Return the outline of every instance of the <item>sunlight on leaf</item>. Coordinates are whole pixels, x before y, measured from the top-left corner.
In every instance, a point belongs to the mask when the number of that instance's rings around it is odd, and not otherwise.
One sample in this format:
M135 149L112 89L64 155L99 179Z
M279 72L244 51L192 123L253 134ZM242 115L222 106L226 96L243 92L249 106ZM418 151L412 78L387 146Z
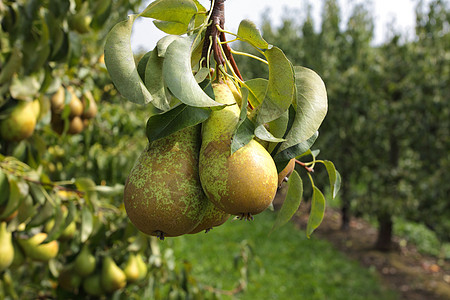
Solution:
M323 219L325 211L326 205L325 198L322 192L315 186L313 186L313 193L311 207L310 215L308 220L306 232L308 238L311 238L310 237L313 232L321 223Z

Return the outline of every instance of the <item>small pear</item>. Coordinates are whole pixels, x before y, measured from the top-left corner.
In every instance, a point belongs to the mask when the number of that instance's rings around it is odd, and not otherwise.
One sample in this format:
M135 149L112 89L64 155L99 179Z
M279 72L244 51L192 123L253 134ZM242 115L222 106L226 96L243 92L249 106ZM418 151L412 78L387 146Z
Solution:
M190 232L199 224L204 214L208 202L200 184L198 168L198 158L200 146L200 126L192 126L176 132L169 136L156 141L148 145L137 161L126 181L124 192L124 203L127 214L132 223L143 233L161 237L178 236Z
M51 104L51 108L52 112L59 113L61 113L64 108L65 104L65 90L63 86L60 86L56 92L51 96L50 100Z
M82 132L84 128L84 124L82 119L78 116L74 116L70 121L69 125L68 134L78 134Z
M76 291L79 287L81 285L82 279L75 271L74 273L73 265L69 265L69 266L63 269L60 273L58 277L58 285L62 288L67 291Z
M136 259L138 267L139 273L138 280L141 280L145 278L147 274L148 270L147 264L144 261L143 257L141 253L137 253L139 254L136 254Z
M5 222L1 222L0 225L0 272L6 269L12 264L14 257L14 249L12 241L12 233L7 231L7 223Z
M251 219L253 215L260 213L270 205L277 191L278 175L274 161L265 148L255 140L251 140L248 144L231 154L231 139L239 120L240 112L232 91L226 83L216 82L212 84L216 101L228 105L224 109L212 112L208 120L203 123L202 134L202 143L199 161L199 169L201 184L209 200L220 209L227 213L240 216L242 218Z
M70 117L81 116L83 112L83 105L81 101L76 94L73 88L74 87L68 86L66 90L70 93L71 97L69 104L70 110Z
M125 287L127 282L125 273L121 270L110 256L106 256L103 260L101 274L101 283L102 287L107 293L111 293L117 290L121 289Z
M0 135L4 140L9 141L20 141L29 137L33 134L36 124L37 120L33 103L32 101L20 101L13 109L10 114L7 118L0 121Z
M93 94L89 91L85 91L83 95L82 100L84 110L82 116L85 119L91 119L95 117L98 111L98 108L95 100Z
M140 273L139 266L136 255L134 253L130 253L129 257L123 270L126 276L127 282L131 283L136 282L139 278Z
M77 256L74 262L74 269L76 273L82 277L85 277L89 275L94 272L96 265L96 259L94 255L89 251L89 246L85 245Z
M85 278L82 283L83 289L88 295L95 296L102 296L105 292L102 287L101 281L101 277L100 273L94 273Z
M32 260L45 262L57 256L59 249L59 245L56 240L46 243L42 243L47 237L46 233L40 232L28 239L17 239L18 244L20 245L26 256L32 259Z

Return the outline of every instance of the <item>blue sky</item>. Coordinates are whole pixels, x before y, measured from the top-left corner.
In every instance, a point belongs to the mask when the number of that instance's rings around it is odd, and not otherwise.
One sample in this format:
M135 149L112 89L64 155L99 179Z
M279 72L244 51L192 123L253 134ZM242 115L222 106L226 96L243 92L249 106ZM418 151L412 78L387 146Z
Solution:
M414 30L415 15L414 11L417 0L375 0L371 1L349 0L339 0L342 16L344 22L351 12L350 9L353 3L371 2L376 25L375 32L375 43L381 43L387 34L387 24L394 22L396 30L411 36ZM268 13L275 26L280 23L281 17L284 13L292 14L301 18L304 14L305 0L228 0L225 2L226 26L227 30L235 32L241 20L246 18L251 20L260 25L261 17L264 12ZM151 50L159 39L165 35L154 26L151 19L139 18L134 24L132 38L132 47L134 51L141 49L147 50ZM322 5L322 1L309 1L312 5L313 11L313 15L317 24L319 25ZM205 7L209 7L211 0L199 0ZM151 3L148 0L146 4Z

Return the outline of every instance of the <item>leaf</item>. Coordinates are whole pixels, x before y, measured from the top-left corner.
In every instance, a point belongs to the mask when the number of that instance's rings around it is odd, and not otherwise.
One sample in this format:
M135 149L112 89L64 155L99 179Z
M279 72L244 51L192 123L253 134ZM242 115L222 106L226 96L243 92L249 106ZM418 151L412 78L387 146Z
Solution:
M87 241L93 230L93 216L91 212L87 206L83 206L82 208L81 215L81 242L83 243Z
M157 43L156 47L158 52L158 56L161 57L165 57L165 54L169 45L175 40L180 38L179 36L175 35L167 35L159 40Z
M53 226L47 236L45 240L45 242L49 242L58 238L61 234L65 228L64 225L63 213L59 205L58 205L54 207L54 211L53 218L54 222Z
M283 204L280 210L277 215L275 222L270 232L274 231L287 223L297 211L300 205L302 199L303 191L303 184L301 178L295 169L290 176L288 182L287 181L288 189L287 194Z
M3 170L0 167L0 205L2 205L8 201L9 199L9 182L7 177Z
M197 12L197 6L195 2L191 0L156 0L149 4L139 15L139 16L152 18L163 21L173 22L177 22L183 24L188 25L192 18Z
M94 181L92 179L88 178L77 178L75 182L76 187L79 191L84 192L84 196L83 197L86 201L87 204L93 208L91 209L96 209L97 206L98 208L98 196L96 190L96 185Z
M264 53L269 63L269 78L267 90L264 100L258 109L257 124L263 124L274 120L281 116L289 107L291 105L294 98L294 72L291 63L280 49L276 47L274 47L264 52Z
M154 115L148 119L146 129L147 139L151 142L160 139L187 127L199 124L208 119L211 112L211 110L189 106L181 104L168 111L160 114Z
M140 77L143 82L145 82L145 72L149 58L153 51L148 51L139 61L137 66L137 70Z
M323 219L326 205L325 204L325 198L321 191L315 186L313 186L313 193L311 207L310 215L308 220L306 232L308 238L310 238L310 236L313 232L321 223Z
M278 165L285 164L285 163L293 158L298 156L310 149L310 148L314 143L318 136L318 132L315 133L317 134L315 134L307 140L291 147L282 151L278 153L273 157L278 169Z
M191 52L193 40L193 37L185 37L174 40L167 48L163 65L163 70L164 80L169 89L173 94L177 98L183 103L189 106L200 107L209 107L213 109L219 109L225 106L215 101L207 95L197 83L191 69Z
M36 73L29 76L22 77L17 75L13 76L12 81L10 87L10 92L12 97L16 99L27 101L33 101L40 89L42 80L44 78L39 78L41 73ZM44 72L42 75L46 74Z
M163 21L155 20L153 22L156 27L162 31L168 34L175 35L181 35L187 32L187 25L182 23L177 22Z
M325 165L329 178L330 185L332 198L334 199L336 196L340 188L341 182L341 178L339 173L336 169L334 165L331 161L326 160L322 162Z
M0 71L0 85L4 84L5 83L10 80L15 73L19 71L20 67L21 67L23 55L19 48L14 47L10 56L7 62L3 66L1 70Z
M159 57L156 49L154 49L148 58L145 71L145 84L148 90L152 96L153 100L152 104L159 109L163 111L170 109L169 100L166 95L166 89L163 78L163 64L164 58Z
M246 86L250 91L248 100L252 106L253 107L258 107L263 101L265 97L267 91L268 81L267 79L260 78L257 78L246 81L245 84Z
M284 140L284 139L273 136L272 133L269 132L264 125L259 125L255 130L255 134L258 138L262 140L276 143L285 141Z
M255 126L253 122L247 117L247 109L249 92L247 88L244 87L241 89L242 93L242 100L240 114L238 123L232 137L231 148L231 154L232 154L247 144L253 139L254 135Z
M120 22L113 27L106 37L104 54L105 58L105 64L112 80L119 92L128 100L138 104L146 104L152 101L152 97L140 77L135 64L134 57L131 47L131 37L132 27L137 15L130 15L126 21Z
M295 75L295 83L296 87L295 104L296 113L293 125L286 137L286 141L281 145L280 150L281 151L306 140L316 132L320 126L327 112L327 95L325 86L320 76L312 70L302 67L297 66L294 67Z
M8 177L9 189L9 198L6 204L3 208L0 214L0 219L7 217L17 210L28 193L28 186L23 182L19 182L15 177L11 176L12 177Z
M237 34L242 40L251 44L252 45L257 48L264 49L269 49L269 44L263 39L259 30L253 22L247 19L245 19L240 22Z

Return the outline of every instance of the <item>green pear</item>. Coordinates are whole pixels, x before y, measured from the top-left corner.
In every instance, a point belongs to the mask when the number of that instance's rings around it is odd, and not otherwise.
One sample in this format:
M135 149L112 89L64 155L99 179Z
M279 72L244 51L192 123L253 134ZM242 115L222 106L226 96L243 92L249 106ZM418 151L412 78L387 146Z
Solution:
M126 286L127 280L125 273L121 270L110 256L106 256L103 260L101 274L101 283L102 287L107 293L111 293L115 291L123 288Z
M25 256L22 250L15 240L14 242L13 240L14 256L14 258L12 262L11 267L17 267L21 266L24 262L25 260Z
M47 238L47 234L42 232L35 235L28 239L17 239L18 244L20 245L26 256L32 259L32 260L45 262L57 256L59 249L59 244L56 240L46 243L41 243Z
M0 272L6 269L12 264L14 257L14 249L12 241L12 233L7 231L7 227L6 229L7 223L5 222L1 222L0 225Z
M36 117L35 106L32 101L20 101L13 109L8 117L0 122L0 135L4 140L9 141L20 141L29 137L33 134L36 125L37 119Z
M226 83L216 82L212 84L216 101L228 105L224 109L212 112L210 118L203 123L202 140L199 162L199 168L201 184L209 200L222 211L245 218L250 218L266 209L274 198L277 190L278 174L274 161L265 148L254 139L231 155L231 139L239 119L240 111L232 91Z
M85 277L89 275L94 272L96 265L96 259L94 255L89 251L89 246L85 245L77 256L74 262L74 269L76 273L82 277Z
M136 255L134 253L130 253L129 257L123 270L126 276L127 282L131 283L136 282L139 278L140 273L139 266Z
M132 223L145 234L158 236L162 239L167 236L177 236L188 233L198 225L204 214L208 202L200 184L198 168L198 158L200 146L200 126L193 126L181 130L149 144L137 161L129 175L124 188L124 203L127 214Z
M139 254L136 254L136 259L138 267L139 273L138 280L141 280L145 278L147 274L148 270L147 264L145 263L141 253L137 253Z
M102 287L101 281L101 277L100 273L94 273L85 278L82 283L83 289L88 295L95 296L100 296L104 294L105 292Z

